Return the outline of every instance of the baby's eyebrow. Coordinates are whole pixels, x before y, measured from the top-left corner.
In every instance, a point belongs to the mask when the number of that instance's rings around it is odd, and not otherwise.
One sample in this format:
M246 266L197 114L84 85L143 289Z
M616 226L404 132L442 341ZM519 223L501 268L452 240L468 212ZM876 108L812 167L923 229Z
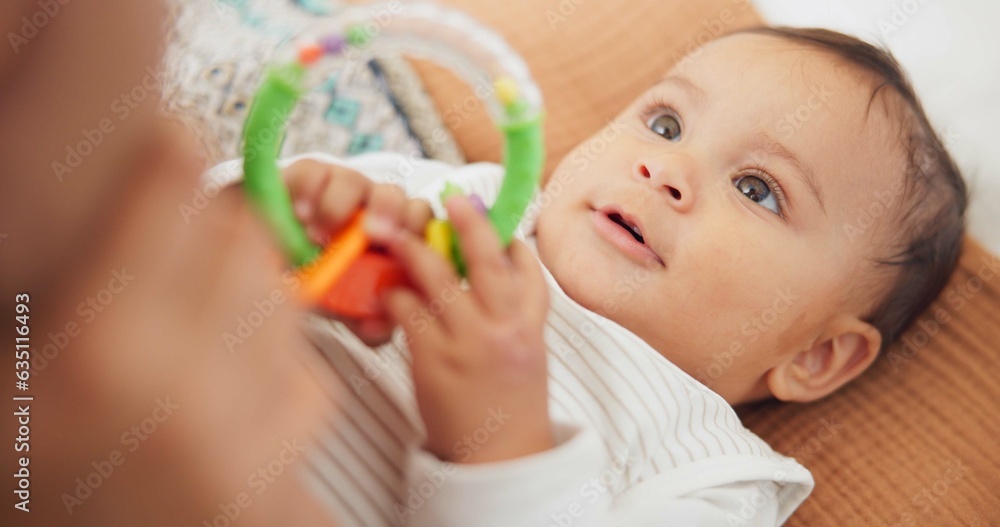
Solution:
M661 79L658 84L662 85L666 84L673 85L688 93L691 96L695 103L701 105L708 99L707 93L701 88L688 79L684 77L676 75L669 75Z
M813 170L802 162L797 156L763 130L757 130L754 136L755 146L771 155L777 156L789 163L797 174L801 176L800 180L804 182L819 205L824 215L826 214L825 207L817 181Z

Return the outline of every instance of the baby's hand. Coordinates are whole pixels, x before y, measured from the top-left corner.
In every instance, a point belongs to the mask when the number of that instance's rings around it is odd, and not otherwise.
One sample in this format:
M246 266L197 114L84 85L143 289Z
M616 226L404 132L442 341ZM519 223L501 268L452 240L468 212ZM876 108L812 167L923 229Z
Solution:
M392 184L376 184L356 171L311 160L301 160L291 165L283 172L297 216L317 243L325 246L330 236L342 228L359 208L367 208L366 233L375 245L384 245L397 229L405 229L422 236L426 224L433 216L429 203L423 200L407 198L402 188Z
M325 246L332 235L344 227L358 209L367 208L365 230L373 245L384 245L396 232L404 230L421 236L427 223L433 216L429 203L423 200L408 199L401 187L391 184L376 184L356 171L311 160L301 160L289 166L283 173L297 217L305 226L308 234L318 245ZM393 326L386 317L343 321L367 345L373 346L382 344L389 340Z
M385 305L392 318L406 330L412 357L412 370L419 409L428 434L426 449L443 460L458 462L488 462L524 456L553 447L548 410L546 353L542 334L548 308L548 290L538 263L525 244L515 240L505 252L492 225L464 198L450 198L447 203L450 219L458 234L468 269L470 288L463 291L452 265L415 237L404 232L390 243L390 250L402 263L416 289L395 289L387 294ZM477 430L488 430L489 440L479 443ZM467 443L473 433L478 441Z

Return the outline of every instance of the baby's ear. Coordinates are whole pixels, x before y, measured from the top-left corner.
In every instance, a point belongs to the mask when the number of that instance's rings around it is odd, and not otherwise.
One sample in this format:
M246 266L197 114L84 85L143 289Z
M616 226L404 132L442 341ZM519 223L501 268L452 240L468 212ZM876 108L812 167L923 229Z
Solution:
M872 325L853 316L844 315L832 323L825 334L810 347L795 354L768 372L766 382L773 396L781 401L800 402L810 402L830 394L857 377L869 367L877 357L882 341L881 333Z

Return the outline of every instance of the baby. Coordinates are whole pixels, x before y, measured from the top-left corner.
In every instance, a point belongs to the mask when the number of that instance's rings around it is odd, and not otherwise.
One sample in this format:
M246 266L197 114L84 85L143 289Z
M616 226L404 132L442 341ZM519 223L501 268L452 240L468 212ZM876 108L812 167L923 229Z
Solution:
M806 471L743 428L730 406L763 397L805 401L824 396L858 375L936 293L956 259L965 201L962 181L893 62L868 46L826 32L764 32L726 36L678 67L602 134L609 148L598 158L570 154L548 181L509 252L500 249L486 222L462 199L447 204L470 262L470 287L459 286L448 265L414 239L430 215L426 204L380 182L397 179L401 161L389 155L289 166L288 178L303 217L321 238L360 205L372 213L371 235L406 264L413 286L385 298L386 318L331 324L312 318L309 334L347 387L312 459L312 483L343 525L427 524L438 525L759 525L780 523L805 497L812 482ZM0 133L3 296L30 293L32 345L57 352L32 381L31 476L31 517L9 506L0 515L3 525L222 525L238 514L240 525L323 525L294 479L263 470L287 465L288 441L314 430L325 406L320 386L305 367L310 349L295 330L292 302L281 304L234 355L226 352L220 337L238 316L282 285L264 231L239 195L219 196L194 226L177 214L202 171L187 140L157 117L152 96L122 119L113 110L160 60L161 3L111 0L67 4L53 17L53 3L5 2L0 18L14 35L40 16L46 26L0 55ZM405 182L410 195L435 197L444 175L490 201L502 172L489 164L454 169L426 162ZM109 270L136 277L92 322L78 318L77 304L108 286ZM180 406L137 451L123 446L122 433L148 420L160 397ZM80 144L91 147L70 174L52 169ZM405 336L372 351L351 333L372 344L386 342L397 324ZM264 493L245 485L260 470L269 477ZM874 225L859 223L856 211L882 209ZM15 338L14 325L4 325L7 342ZM3 312L14 319L14 301Z
M403 187L393 184L405 160L386 153L341 161L320 157L298 160L285 170L297 212L319 241L342 225L357 207L369 208L368 235L405 265L412 286L384 296L385 317L339 325L313 320L309 333L347 387L314 464L314 486L345 525L773 525L783 523L813 487L810 473L741 426L732 406L766 398L807 403L830 394L861 374L940 291L955 264L962 240L965 185L894 59L857 39L824 30L758 29L725 36L679 64L597 135L608 147L597 158L584 156L585 142L563 160L531 207L515 242L505 251L488 223L466 199L454 198L443 204L460 238L469 269L468 286L462 286L448 264L418 240L436 197L447 179L490 201L497 193L503 169L486 163L454 168L431 162L417 165ZM858 221L866 210L881 210L872 225Z

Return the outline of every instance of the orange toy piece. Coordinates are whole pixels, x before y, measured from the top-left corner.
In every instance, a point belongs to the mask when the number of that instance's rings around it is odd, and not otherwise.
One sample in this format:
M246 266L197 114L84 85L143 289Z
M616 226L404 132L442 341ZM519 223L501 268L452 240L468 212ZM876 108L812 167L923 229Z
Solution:
M369 242L363 231L364 212L358 212L332 241L316 260L300 270L299 275L302 281L302 294L309 303L314 304L319 302L344 274L347 270L368 248Z
M406 278L403 270L396 261L384 254L368 251L353 261L340 278L318 303L323 309L343 317L357 319L381 316L385 314L378 300L381 294L391 288L400 286L406 283Z
M369 242L363 231L364 212L358 212L332 240L317 259L299 271L302 282L302 295L308 302L336 315L347 318L368 318L384 315L378 300L380 295L387 289L405 284L406 280L404 270L389 256L369 249Z

